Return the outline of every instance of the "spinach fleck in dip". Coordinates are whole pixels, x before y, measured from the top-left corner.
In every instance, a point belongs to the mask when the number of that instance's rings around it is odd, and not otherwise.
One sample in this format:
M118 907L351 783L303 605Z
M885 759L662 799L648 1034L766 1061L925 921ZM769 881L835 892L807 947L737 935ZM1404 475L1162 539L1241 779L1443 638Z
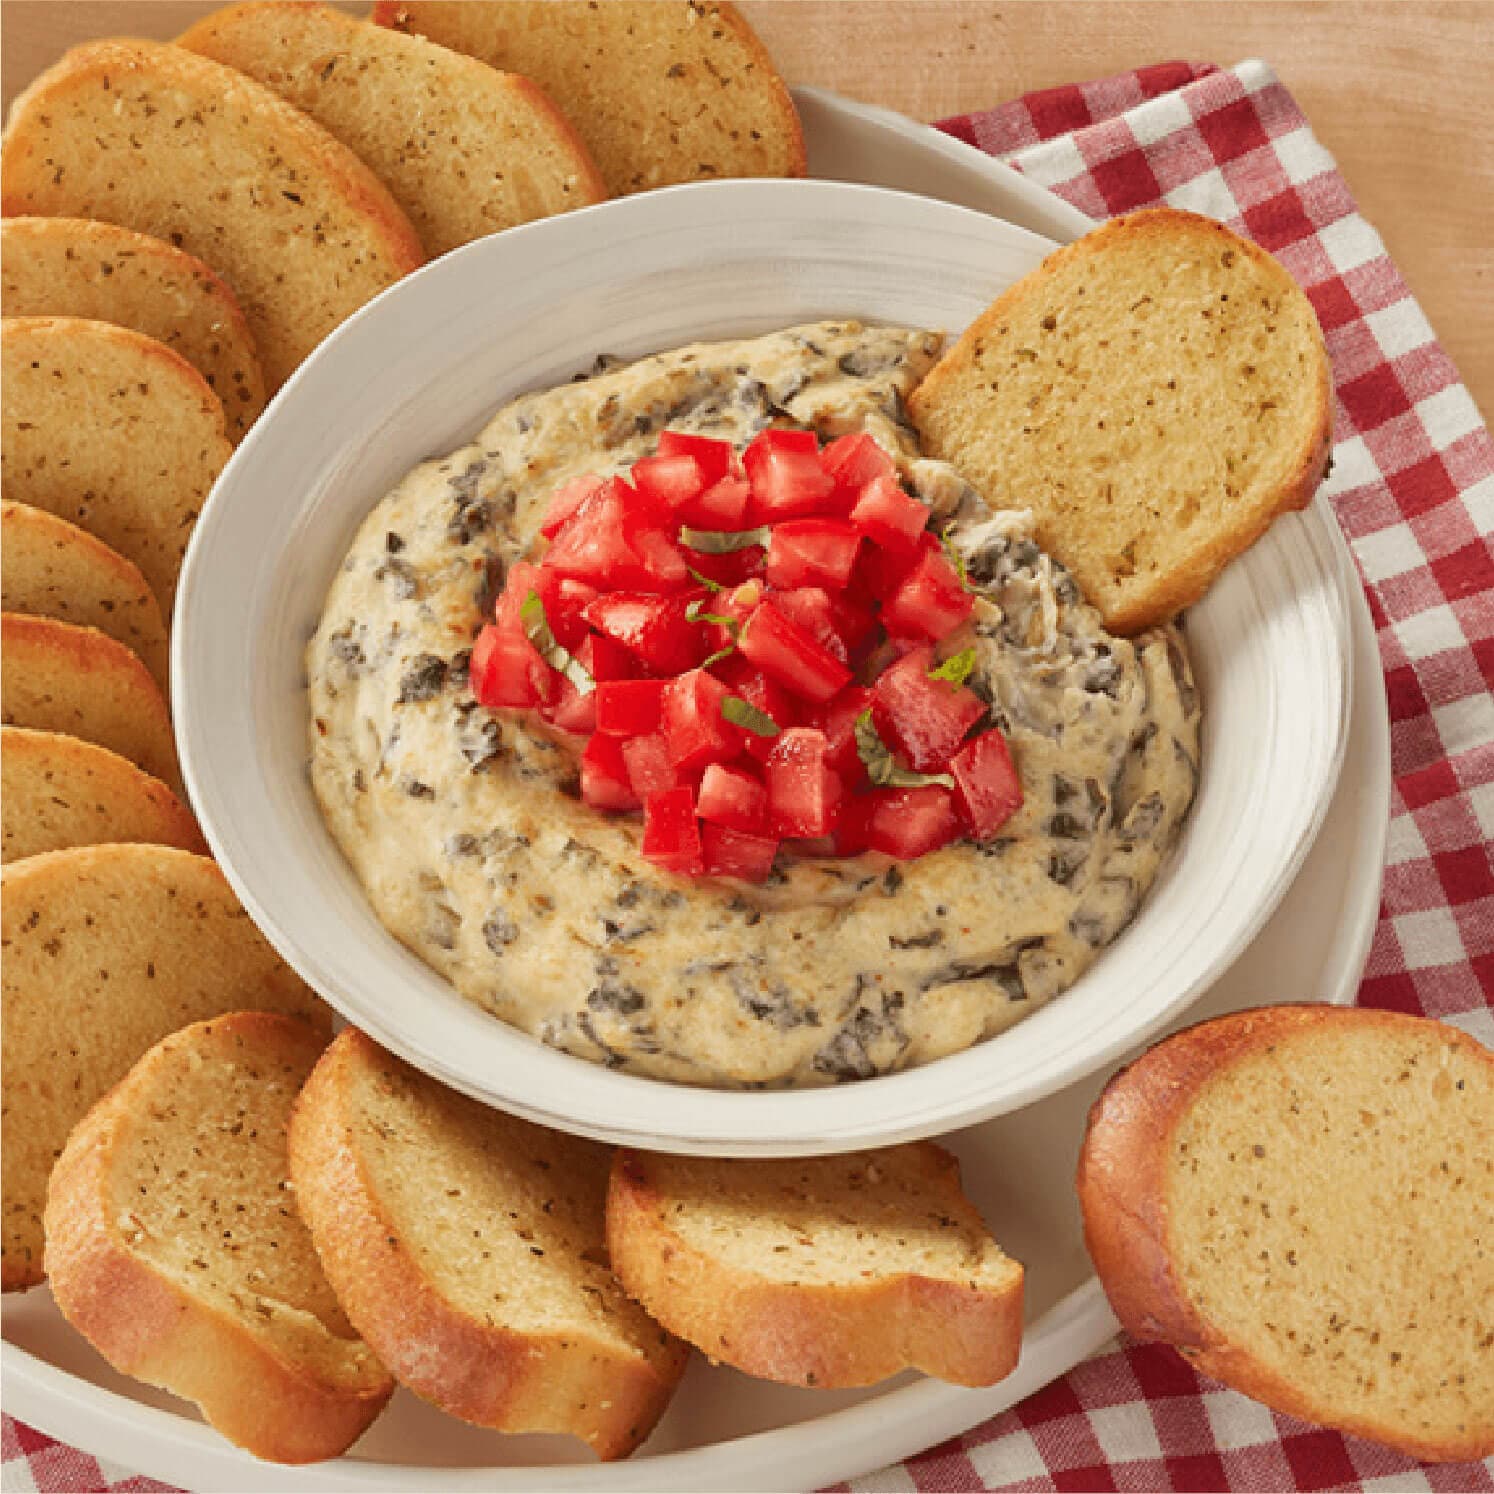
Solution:
M1065 570L1035 545L1025 513L993 513L949 465L921 458L902 403L940 351L936 333L830 321L739 343L692 346L619 367L601 359L590 377L512 402L465 448L415 468L369 515L333 583L308 655L312 779L327 821L384 924L467 997L497 1017L581 1057L660 1077L712 1086L805 1086L893 1071L955 1052L1004 1029L1070 985L1132 918L1189 809L1198 775L1199 703L1180 631L1166 626L1129 641L1108 636ZM467 654L509 564L529 551L552 490L575 475L620 472L651 451L665 427L745 443L770 422L813 428L822 440L864 429L895 457L907 486L929 504L980 592L969 630L979 663L970 681L1009 740L1027 802L990 843L959 842L914 861L781 859L766 884L683 881L642 860L638 817L606 817L579 802L575 753L543 729L486 712L468 690Z

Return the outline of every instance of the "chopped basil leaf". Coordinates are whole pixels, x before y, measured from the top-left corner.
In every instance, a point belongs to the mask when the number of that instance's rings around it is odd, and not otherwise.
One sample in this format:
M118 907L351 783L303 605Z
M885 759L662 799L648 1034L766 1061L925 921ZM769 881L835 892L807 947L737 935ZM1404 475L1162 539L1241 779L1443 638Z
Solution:
M735 644L729 644L705 658L699 667L703 669L707 669L734 653L736 649Z
M946 681L956 686L963 686L973 672L976 661L976 652L974 647L970 646L951 656L929 671L929 678Z
M725 585L701 573L687 565L686 569L693 578L700 584L706 587L713 593L718 593L727 589Z
M526 637L549 666L564 675L582 696L595 690L595 682L583 664L558 643L550 627L542 600L536 591L530 590L520 608L520 619Z
M781 728L770 716L747 701L735 696L726 696L721 703L721 715L728 721L761 737L774 737L780 734Z
M942 548L951 565L955 569L962 587L965 591L974 593L978 590L969 580L965 558L952 542L946 531L938 536Z
M954 788L954 779L948 774L922 774L899 766L878 732L872 718L871 712L867 709L858 717L855 726L855 737L858 754L866 768L873 784L878 786L907 787L938 785Z
M724 554L738 551L754 546L767 546L771 532L769 525L741 531L719 531L699 530L684 526L679 533L679 542L690 549L707 554Z
M697 599L687 605L685 616L687 621L711 623L728 628L734 635L741 625L741 620L732 616L702 611L703 599Z

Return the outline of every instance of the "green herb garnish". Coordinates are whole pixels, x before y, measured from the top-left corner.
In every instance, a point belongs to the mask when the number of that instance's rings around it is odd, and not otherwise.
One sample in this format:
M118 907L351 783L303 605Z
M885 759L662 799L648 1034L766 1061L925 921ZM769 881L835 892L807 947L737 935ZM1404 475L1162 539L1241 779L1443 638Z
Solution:
M973 672L976 661L976 649L970 646L949 657L928 672L929 678L945 681L957 686L963 686Z
M858 717L855 726L855 737L858 754L873 784L878 786L909 787L936 785L954 788L954 779L948 774L921 774L898 765L891 751L881 738L872 719L871 711L867 710Z
M595 682L585 666L557 641L549 624L542 600L536 591L530 590L520 608L520 619L525 635L546 663L570 681L580 695L587 695L595 689Z
M720 709L723 717L731 723L762 737L775 737L780 734L781 728L769 715L742 698L729 695L722 700Z
M755 546L767 546L772 531L769 526L739 531L720 531L698 530L687 526L680 529L679 536L680 543L700 553L711 554L731 553Z
M686 569L695 580L713 593L718 593L727 589L725 585L701 573L687 565Z
M716 624L725 627L735 636L741 625L741 619L732 616L702 611L704 603L701 598L688 603L685 614L686 620L693 623L700 622Z
M965 558L953 543L946 532L938 535L939 542L947 559L956 572L962 587L967 592L976 593L977 589L969 580Z

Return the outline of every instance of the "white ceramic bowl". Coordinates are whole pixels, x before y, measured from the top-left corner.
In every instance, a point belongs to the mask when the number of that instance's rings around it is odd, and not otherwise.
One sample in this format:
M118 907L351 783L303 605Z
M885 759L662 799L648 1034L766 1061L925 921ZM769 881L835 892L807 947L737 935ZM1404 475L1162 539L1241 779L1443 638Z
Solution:
M472 1007L383 930L325 828L308 782L302 653L334 570L367 510L417 460L453 449L517 392L561 382L605 352L629 356L841 314L957 331L1053 247L1032 233L959 207L882 189L815 182L744 182L688 186L634 197L510 231L447 256L385 293L326 341L279 395L225 470L198 524L183 573L174 629L173 682L185 779L213 850L252 916L293 966L350 1020L423 1069L480 1098L556 1127L636 1145L731 1155L803 1154L857 1148L946 1131L1025 1105L1110 1061L1192 1001L1240 952L1285 891L1327 806L1342 755L1347 695L1339 561L1320 513L1289 517L1228 572L1188 620L1191 648L1206 707L1204 763L1195 805L1177 851L1132 925L1069 992L989 1043L909 1072L815 1091L755 1093L700 1090L619 1074L543 1046Z

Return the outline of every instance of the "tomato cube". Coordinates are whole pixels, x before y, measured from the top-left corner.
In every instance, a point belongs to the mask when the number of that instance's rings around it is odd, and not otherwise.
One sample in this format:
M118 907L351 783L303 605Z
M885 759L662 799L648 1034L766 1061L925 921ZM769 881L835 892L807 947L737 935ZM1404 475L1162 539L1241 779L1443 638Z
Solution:
M637 495L622 479L610 478L559 528L543 558L544 569L603 587L632 583L642 566L625 533L630 500Z
M682 522L694 528L709 530L736 530L746 527L746 518L751 495L750 483L744 478L725 476L679 507L675 514Z
M562 577L556 572L539 565L521 561L513 564L509 569L504 587L496 601L494 617L497 625L511 632L523 633L521 609L531 591L538 595L546 610L547 617L558 608Z
M815 837L831 834L844 795L843 782L827 761L828 746L824 733L813 728L794 728L780 734L768 758L765 775L769 800L769 826L780 836Z
M767 522L818 512L834 492L834 482L821 464L814 435L810 432L768 429L759 434L744 452L743 461L752 489L754 511Z
M668 682L664 692L661 721L671 763L680 773L698 769L708 762L725 760L737 755L741 746L741 730L730 723L722 713L722 705L729 693L727 686L714 676L701 669L694 669Z
M673 675L693 667L705 655L706 635L702 625L690 622L685 615L689 600L682 596L666 596L618 591L600 596L585 609L585 620L599 633L628 648L645 666L659 674Z
M666 682L661 680L637 680L625 679L599 682L596 689L596 730L604 735L633 737L647 735L660 730L662 705Z
M884 475L874 479L862 489L850 514L851 523L869 539L891 551L905 553L914 549L928 522L930 511L926 505L906 492L894 477Z
M594 689L583 694L567 677L559 676L559 691L554 701L542 709L542 716L558 729L576 735L588 735L595 731L597 702Z
M897 477L894 461L869 434L857 432L839 438L826 446L821 454L822 465L834 480L838 489L857 494L870 482L880 477Z
M630 542L637 557L641 573L640 584L662 591L667 591L686 585L689 581L688 563L685 554L668 534L661 530L650 528L641 528L630 534Z
M522 633L491 624L483 628L473 648L469 665L470 684L476 699L487 708L533 709L555 699L561 679L545 662Z
M580 761L581 792L583 801L595 808L612 811L629 811L641 807L642 801L632 788L620 743L615 738L595 734L588 742Z
M588 634L575 651L579 660L597 682L628 680L636 677L641 666L635 655L616 640L594 632Z
M688 565L695 572L724 587L734 587L761 575L764 567L764 550L757 546L751 546L738 551L715 554L685 550Z
M826 701L850 680L850 672L843 662L788 618L771 600L763 600L742 630L738 642L742 654L764 672L804 698L819 702Z
M915 565L883 608L882 619L890 634L938 640L959 627L973 612L974 597L964 586L958 573L938 549L925 549Z
M665 430L660 436L657 452L660 457L688 456L695 460L699 468L703 485L710 486L731 474L734 449L730 442L687 433Z
M866 836L869 848L900 859L912 859L937 849L957 838L960 830L960 819L950 790L937 784L919 787L875 790L864 797L867 804Z
M573 517L583 504L601 489L604 479L596 475L588 474L573 479L556 489L551 497L539 532L547 538L553 538L566 523Z
M993 728L982 733L967 743L951 761L950 770L956 781L955 799L973 838L979 840L989 839L1023 804L1023 792L1020 779L1012 762L1008 745L1001 732Z
M795 700L784 687L755 668L738 652L714 666L715 671L727 684L731 692L763 712L781 729L798 724L799 711ZM773 735L759 735L748 732L745 737L745 747L748 754L760 762L765 762L776 740Z
M698 495L705 486L704 475L699 463L693 456L681 453L660 455L644 458L635 463L629 476L639 493L654 503L672 511L680 508Z
M721 877L733 877L744 881L757 882L765 880L772 870L779 844L777 840L739 831L714 823L705 823L700 828L705 874Z
M687 785L653 794L644 801L644 826L641 849L644 858L681 875L700 875L704 869L703 849L695 809L693 792Z
M813 639L842 663L847 663L849 655L846 645L837 628L837 614L831 598L824 590L816 587L803 587L774 593L773 603L792 624Z
M869 541L861 545L849 593L861 600L884 602L894 595L925 549L939 547L934 535L926 533L919 549L911 553L893 551Z
M859 535L846 520L821 518L784 522L773 529L767 553L766 577L770 585L786 590L803 586L820 587L838 591L849 583L860 541Z
M968 730L979 720L985 709L983 702L969 689L929 676L934 661L932 648L926 645L909 652L883 672L873 684L873 721L885 742L905 755L911 767L920 773L940 772L960 749Z
M855 738L855 723L872 704L873 690L851 683L829 701L809 714L808 723L822 731L827 739L827 759L850 789L865 775L866 769L860 758Z
M621 751L630 786L641 803L651 796L679 786L682 780L670 760L666 741L662 731L639 737L622 739Z
M748 770L712 762L706 768L700 783L697 812L701 818L732 829L749 832L760 832L767 823L768 795L765 785Z

